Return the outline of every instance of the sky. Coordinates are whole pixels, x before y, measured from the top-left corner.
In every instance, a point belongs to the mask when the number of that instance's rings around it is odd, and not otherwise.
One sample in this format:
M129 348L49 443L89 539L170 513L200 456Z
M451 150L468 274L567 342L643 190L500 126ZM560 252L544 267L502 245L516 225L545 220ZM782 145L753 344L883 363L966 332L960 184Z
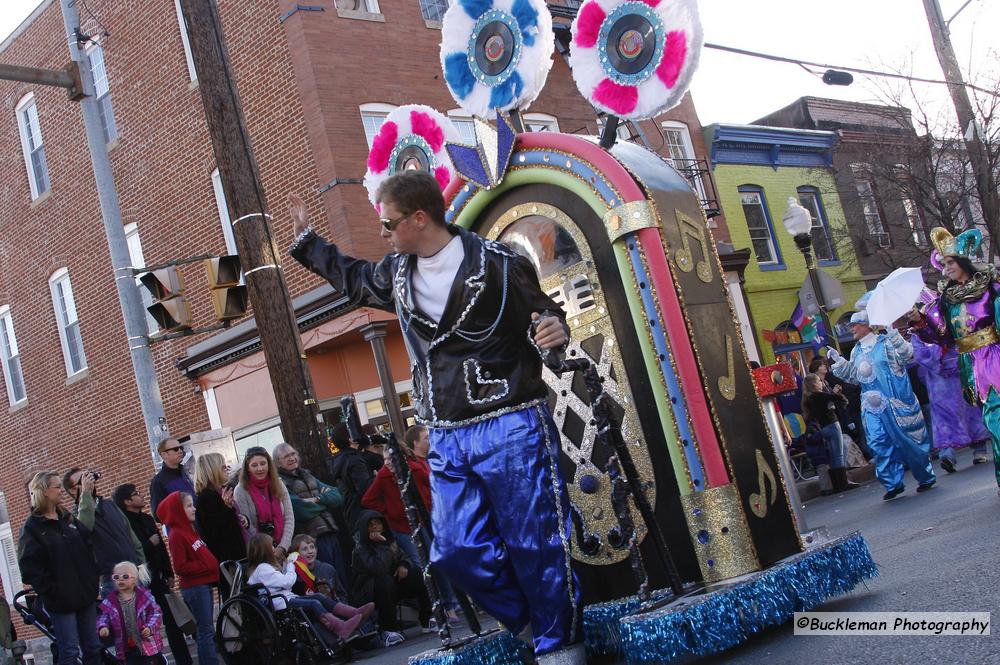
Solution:
M921 0L700 0L699 5L706 42L810 61L879 70L905 71L924 78L941 79L943 75L935 54ZM858 75L850 87L828 86L796 65L775 63L705 48L692 84L692 95L703 125L719 122L748 123L799 98L808 95L878 103L887 96L873 80ZM951 38L967 82L982 76L998 81L1000 69L1000 0L972 0L951 24ZM5 39L38 4L40 0L0 0L0 35ZM919 102L907 97L907 105L924 105L935 116L950 118L952 113L945 86L920 86ZM940 0L946 19L959 10L966 0Z

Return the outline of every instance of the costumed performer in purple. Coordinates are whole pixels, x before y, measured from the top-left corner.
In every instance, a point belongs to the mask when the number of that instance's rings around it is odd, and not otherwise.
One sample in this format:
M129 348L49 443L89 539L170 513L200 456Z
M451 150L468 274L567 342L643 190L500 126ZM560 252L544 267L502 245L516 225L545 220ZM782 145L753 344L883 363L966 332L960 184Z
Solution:
M982 242L982 233L977 229L966 230L956 237L942 227L936 227L930 234L945 279L938 283L939 296L920 313L915 311L910 318L912 331L923 340L955 348L959 354L959 369L966 399L972 404L981 406L984 423L991 435L996 479L1000 486L1000 393L1000 335L997 330L1000 317L997 294L999 288L993 265L976 267L970 258L976 254Z
M912 346L893 328L884 335L876 335L869 324L867 312L862 309L852 315L849 323L856 342L849 361L830 347L827 356L833 360L832 370L835 376L860 386L863 422L869 446L876 462L876 476L886 489L883 500L893 499L904 491L904 463L918 482L917 492L928 490L935 484L936 478L929 460L928 432L920 405L913 391L906 369L912 355ZM856 306L863 307L867 301L864 297Z
M433 531L432 560L446 570L450 580L516 635L530 625L538 663L583 663L582 649L570 646L581 640L579 588L571 569L569 499L559 471L560 434L547 409L547 387L541 377L543 351L563 349L570 339L561 308L541 291L533 264L507 247L445 222L445 203L436 179L424 171L402 171L391 176L377 188L382 236L393 251L378 262L353 259L319 237L309 225L304 203L296 196L289 197L296 238L290 255L348 296L352 304L380 308L397 314L412 366L416 420L429 428Z
M990 435L984 424L982 410L971 405L964 399L959 370L959 355L954 349L922 341L914 334L910 338L919 377L924 382L930 397L932 440L933 449L938 451L941 468L950 473L956 472L956 450L969 446L973 449L973 465L988 461L986 449Z

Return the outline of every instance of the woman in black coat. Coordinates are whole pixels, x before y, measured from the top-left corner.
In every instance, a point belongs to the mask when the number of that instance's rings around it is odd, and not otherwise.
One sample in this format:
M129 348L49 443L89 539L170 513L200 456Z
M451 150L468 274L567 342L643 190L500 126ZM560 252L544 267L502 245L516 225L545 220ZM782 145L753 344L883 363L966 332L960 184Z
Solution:
M23 582L34 589L51 618L58 652L58 665L70 665L78 662L77 657L82 657L83 665L99 665L101 648L96 629L96 604L99 586L99 575L86 527L59 506L61 483L59 473L43 471L35 474L29 484L32 511L21 530L18 562Z
M247 554L245 535L246 518L239 515L233 500L233 488L225 486L229 480L228 467L223 456L218 453L208 453L197 457L195 472L195 487L197 494L195 500L197 530L209 549L219 562L230 561L238 561L246 558ZM229 585L225 575L220 575L220 592L224 599L228 597Z

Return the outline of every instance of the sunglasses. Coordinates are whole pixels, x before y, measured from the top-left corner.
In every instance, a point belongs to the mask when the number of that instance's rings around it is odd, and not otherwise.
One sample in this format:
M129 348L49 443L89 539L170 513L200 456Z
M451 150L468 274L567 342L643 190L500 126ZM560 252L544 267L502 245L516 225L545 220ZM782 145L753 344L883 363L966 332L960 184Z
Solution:
M395 219L383 218L378 219L383 229L389 232L394 231L396 227L408 218L412 216L415 212L412 212Z
M114 574L111 576L114 581L124 580L126 581L132 579L132 575L125 573L127 574Z
M182 451L184 450L183 446L177 446L175 447L167 448L162 451L166 453L171 452Z

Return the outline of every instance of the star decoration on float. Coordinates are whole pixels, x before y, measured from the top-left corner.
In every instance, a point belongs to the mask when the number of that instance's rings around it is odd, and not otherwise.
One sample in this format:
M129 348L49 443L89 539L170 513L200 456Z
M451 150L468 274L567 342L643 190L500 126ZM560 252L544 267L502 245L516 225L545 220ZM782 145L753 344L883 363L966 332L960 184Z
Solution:
M502 182L511 160L517 133L507 117L498 111L496 115L496 129L482 118L474 117L474 124L477 143L473 145L448 142L445 147L458 174L464 179L488 190L494 188Z

